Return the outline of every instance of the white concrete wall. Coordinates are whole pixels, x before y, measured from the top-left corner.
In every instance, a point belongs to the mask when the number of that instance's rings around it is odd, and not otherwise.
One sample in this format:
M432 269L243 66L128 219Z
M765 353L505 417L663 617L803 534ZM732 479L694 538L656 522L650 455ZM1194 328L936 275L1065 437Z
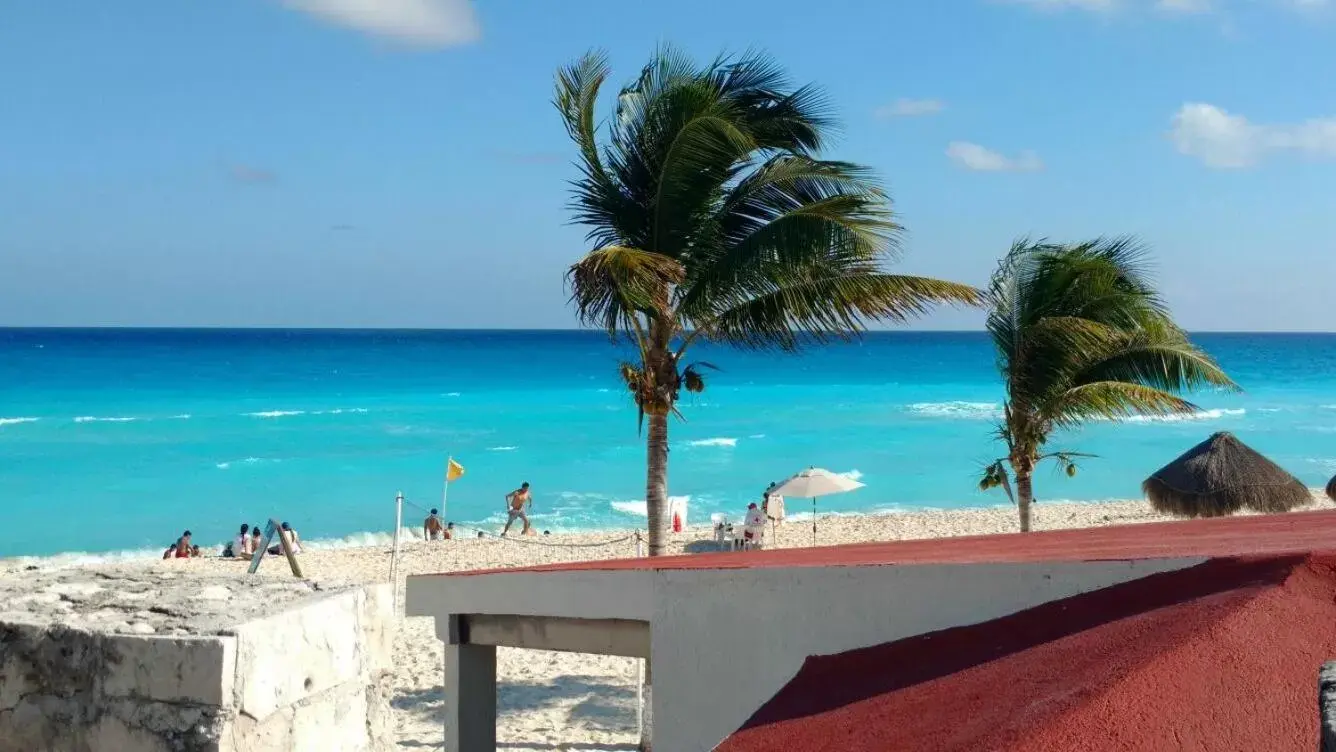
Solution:
M609 571L578 570L539 572L506 572L483 575L461 576L422 575L407 577L405 601L406 616L429 616L454 613L545 616L592 619L623 619L647 621L654 615L654 573L646 570Z
M655 748L675 752L703 752L719 744L794 677L808 656L832 654L872 646L946 628L980 623L1052 601L1163 571L1172 571L1202 562L1200 558L1116 562L883 566L720 570L668 570L654 574L655 609L651 624Z
M292 750L355 752L388 749L390 675L394 616L389 585L340 592L293 604L269 617L240 625L227 634L173 637L97 633L59 626L0 623L0 750L167 752L285 752Z

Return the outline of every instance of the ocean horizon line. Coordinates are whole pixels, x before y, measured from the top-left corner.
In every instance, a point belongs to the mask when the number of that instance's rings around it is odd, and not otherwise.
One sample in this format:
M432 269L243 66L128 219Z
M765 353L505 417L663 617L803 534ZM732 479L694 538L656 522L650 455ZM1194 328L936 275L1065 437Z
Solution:
M584 327L437 327L415 326L291 326L269 325L197 325L175 326L143 325L34 325L20 326L0 325L0 332L105 332L110 331L133 332L249 332L342 333L445 333L514 334L545 333L606 335L606 330ZM1336 330L1251 330L1190 328L1188 334L1256 336L1336 336ZM899 327L884 329L870 329L854 333L855 337L918 334L987 334L987 330L982 328L969 329L949 328Z

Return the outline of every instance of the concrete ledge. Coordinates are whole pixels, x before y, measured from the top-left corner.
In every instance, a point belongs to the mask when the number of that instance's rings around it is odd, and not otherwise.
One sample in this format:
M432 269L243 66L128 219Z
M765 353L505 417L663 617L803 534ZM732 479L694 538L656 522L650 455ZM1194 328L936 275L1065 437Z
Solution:
M78 571L39 575L31 586L45 597L31 601L39 611L6 611L0 621L0 750L159 752L363 752L387 749L394 619L389 585L323 591L303 582L283 585L285 598L274 598L273 585L234 578L208 586L230 598L253 593L272 609L265 617L231 625L172 614L174 607L200 597L201 583L182 579L171 592L153 575L118 574L135 601L127 605L115 601L120 589L76 578L105 579L106 575ZM149 633L129 633L122 615L131 609ZM262 610L243 602L237 610L246 615ZM147 610L144 601L163 605Z
M209 637L146 637L141 639L107 638L107 653L116 663L104 678L101 690L105 696L222 706L232 697L236 663L236 640L230 636Z

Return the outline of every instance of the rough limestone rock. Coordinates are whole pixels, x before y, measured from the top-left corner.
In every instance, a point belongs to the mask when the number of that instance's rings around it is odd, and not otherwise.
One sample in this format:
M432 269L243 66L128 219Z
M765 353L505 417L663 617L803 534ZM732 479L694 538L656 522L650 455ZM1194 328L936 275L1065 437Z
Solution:
M129 568L109 571L72 570L32 573L0 580L0 749L64 752L273 752L295 750L354 752L389 750L389 693L394 619L390 587L324 587L312 582L260 580L245 577L187 578L174 573Z
M1329 661L1322 666L1319 677L1320 746L1321 752L1336 752L1336 661Z

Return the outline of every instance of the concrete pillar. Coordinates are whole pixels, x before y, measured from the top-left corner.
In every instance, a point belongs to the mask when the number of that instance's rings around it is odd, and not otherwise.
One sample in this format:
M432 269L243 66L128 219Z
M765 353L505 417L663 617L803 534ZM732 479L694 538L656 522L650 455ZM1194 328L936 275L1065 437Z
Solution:
M496 647L462 644L445 638L444 655L444 716L445 752L496 752L497 693L496 676ZM438 620L438 635L442 631ZM446 632L458 632L447 627Z
M653 705L652 688L649 672L646 671L642 688L642 715L640 737L637 748L639 752L652 752L653 730ZM649 662L645 661L647 667Z

